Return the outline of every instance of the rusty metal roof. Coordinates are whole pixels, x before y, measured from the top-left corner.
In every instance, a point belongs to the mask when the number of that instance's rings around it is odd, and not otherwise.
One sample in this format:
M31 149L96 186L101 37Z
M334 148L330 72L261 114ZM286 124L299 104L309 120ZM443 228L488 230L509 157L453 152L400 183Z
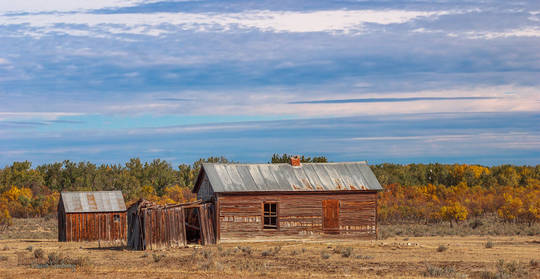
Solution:
M61 195L62 200L66 213L74 213L97 212L117 212L126 211L125 203L121 191L92 191L90 192L62 192Z
M351 190L383 190L380 184L366 162L361 162L323 163L304 163L298 167L287 164L221 164L207 163L203 164L203 169L207 176L214 192L242 192L265 191L328 191Z

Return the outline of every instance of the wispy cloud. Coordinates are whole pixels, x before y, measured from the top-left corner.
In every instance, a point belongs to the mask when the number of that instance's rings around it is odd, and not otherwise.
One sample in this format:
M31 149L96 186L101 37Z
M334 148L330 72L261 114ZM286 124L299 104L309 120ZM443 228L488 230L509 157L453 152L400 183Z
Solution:
M0 112L0 120L13 119L22 119L37 118L47 120L55 120L60 117L67 116L78 116L83 114L84 113L70 112Z
M515 29L500 31L473 31L465 32L465 36L475 39L494 39L514 37L540 37L540 27L536 26L528 26L517 29Z
M183 98L174 98L170 97L172 98L158 98L157 100L161 101L176 102L188 102L193 101L193 99Z
M487 100L500 99L497 97L481 97L472 96L468 97L414 97L392 98L375 98L353 99L342 99L320 100L298 101L289 102L289 104L328 104L351 103L382 103L389 102L387 103L400 102L404 102L427 101L439 101L462 100Z
M59 32L77 36L86 36L102 34L104 32L111 34L135 34L155 36L174 31L178 28L182 30L192 30L200 32L216 31L225 32L241 29L255 29L266 32L327 32L350 33L362 33L365 24L378 24L382 25L395 24L402 24L418 18L435 17L452 13L448 11L428 11L390 10L334 10L307 12L275 11L247 11L240 13L150 13L108 14L77 13L20 15L0 16L0 25L24 25L35 29L29 30L30 34L38 35L40 33ZM79 26L87 26L98 32L93 32L86 29L79 30ZM61 24L62 28L56 27Z
M84 11L111 8L115 8L135 6L144 3L156 2L158 1L144 0L104 0L82 1L58 0L47 0L46 4L39 0L27 0L23 1L4 1L0 2L0 14L19 13L28 13L51 12L65 12Z

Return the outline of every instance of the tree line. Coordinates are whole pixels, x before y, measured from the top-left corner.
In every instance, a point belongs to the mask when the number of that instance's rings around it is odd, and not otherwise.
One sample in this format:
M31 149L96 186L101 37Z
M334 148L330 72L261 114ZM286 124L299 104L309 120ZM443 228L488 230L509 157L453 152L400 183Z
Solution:
M413 164L403 165L386 163L370 166L386 191L380 192L378 206L379 220L383 222L401 222L405 221L422 222L458 221L485 214L497 214L502 220L511 221L536 222L540 219L540 166L516 166L512 165L488 166L460 164ZM160 203L173 203L189 201L197 198L191 192L202 163L235 163L224 157L201 158L192 164L182 164L173 167L169 162L158 159L148 162L143 162L136 157L123 164L103 164L99 165L89 162L73 162L69 160L33 167L30 161L15 162L0 170L0 224L8 224L11 217L27 217L42 216L55 213L60 191L69 191L121 190L127 202L132 202L142 197ZM291 156L287 154L274 154L268 163L288 163ZM301 161L305 163L316 162L329 162L324 156L310 158L302 156Z

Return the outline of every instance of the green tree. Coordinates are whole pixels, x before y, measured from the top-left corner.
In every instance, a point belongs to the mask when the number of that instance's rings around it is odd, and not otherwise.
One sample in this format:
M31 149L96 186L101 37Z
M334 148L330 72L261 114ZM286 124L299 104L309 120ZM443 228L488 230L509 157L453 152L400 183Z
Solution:
M281 155L277 154L273 154L272 158L271 159L271 163L290 163L290 161L291 157L295 157L293 155L289 155L285 153ZM313 157L314 158L302 156L300 156L300 161L303 163L323 163L328 162L327 158L323 156Z

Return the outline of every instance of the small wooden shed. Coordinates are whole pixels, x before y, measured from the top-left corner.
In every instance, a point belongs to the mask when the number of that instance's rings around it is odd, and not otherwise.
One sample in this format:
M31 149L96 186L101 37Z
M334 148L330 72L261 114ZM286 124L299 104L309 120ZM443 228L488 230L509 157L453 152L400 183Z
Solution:
M383 190L380 184L366 162L320 163L311 163L301 164L299 158L292 158L291 163L277 164L232 164L204 163L199 174L193 190L202 201L215 203L216 207L214 218L217 241L256 238L274 238L278 236L297 237L301 238L311 235L346 235L373 238L377 236L377 191Z
M214 244L215 240L214 225L212 219L214 208L213 204L205 203L199 201L188 203L179 204L161 205L156 204L147 200L141 199L130 206L127 211L128 221L128 228L127 243L128 247L135 250L156 249L164 247L183 247L190 243L199 244Z
M91 192L62 192L58 206L58 241L125 241L127 232L126 207L121 191L93 191Z

